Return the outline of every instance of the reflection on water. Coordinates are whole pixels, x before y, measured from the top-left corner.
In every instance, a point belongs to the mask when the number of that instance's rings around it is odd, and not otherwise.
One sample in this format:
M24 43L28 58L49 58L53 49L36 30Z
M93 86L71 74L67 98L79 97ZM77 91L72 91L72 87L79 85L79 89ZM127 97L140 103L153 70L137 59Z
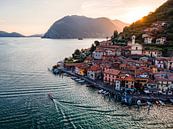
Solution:
M57 61L62 59L66 56L69 56L77 48L88 48L94 40L90 39L80 41L76 40L45 40L37 38L2 38L0 41L0 114L0 129L73 129L110 129L125 128L129 129L148 128L173 128L173 105L168 105L165 107L158 107L154 106L151 110L149 116L147 113L147 107L144 107L138 112L135 107L129 108L120 104L97 93L97 90L78 84L69 77L60 77L52 75L51 73L47 71L47 67L49 67ZM49 99L47 95L48 93L52 93L54 97L53 101Z

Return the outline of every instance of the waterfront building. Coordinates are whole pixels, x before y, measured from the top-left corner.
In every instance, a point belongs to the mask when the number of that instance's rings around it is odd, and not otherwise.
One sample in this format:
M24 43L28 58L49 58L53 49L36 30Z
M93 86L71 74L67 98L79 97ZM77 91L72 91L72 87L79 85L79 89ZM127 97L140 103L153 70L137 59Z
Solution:
M134 76L130 75L131 74L121 73L119 76L119 78L117 80L119 79L121 82L121 89L128 88L134 88L135 81Z
M168 89L171 84L173 84L173 73L165 72L158 72L160 73L156 73L155 72L154 77L159 89L165 91Z
M99 65L93 65L95 66L91 66L87 71L87 77L93 80L96 80L101 78L101 69Z
M169 57L171 58L168 58L167 67L168 70L173 70L173 57Z
M103 79L105 83L107 83L111 85L114 85L116 80L116 79L120 73L120 70L118 70L110 68L105 68L104 73L103 71L104 77L104 79Z
M75 73L79 75L83 76L87 74L87 70L88 66L87 65L83 63L80 63L76 65L75 68Z

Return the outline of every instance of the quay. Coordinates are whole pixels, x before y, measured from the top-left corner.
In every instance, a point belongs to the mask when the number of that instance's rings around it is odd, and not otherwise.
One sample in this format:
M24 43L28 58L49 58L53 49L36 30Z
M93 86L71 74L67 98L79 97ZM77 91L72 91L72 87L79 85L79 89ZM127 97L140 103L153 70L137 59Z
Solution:
M125 91L123 91L115 90L113 86L107 85L100 81L98 81L92 80L84 76L79 75L75 73L64 68L60 68L62 69L59 69L59 73L66 73L68 75L79 78L80 79L84 80L93 87L95 87L95 88L104 90L110 93L110 95L114 97L116 99L114 100L120 101L125 104L128 105L136 105L138 100L140 100L144 102L150 102L155 103L155 102L160 100L165 102L168 103L172 103L173 105L173 102L169 100L173 100L173 96L171 95L170 95L148 94L137 93L131 94L126 94ZM124 103L123 98L128 100L127 101L126 103L125 101Z

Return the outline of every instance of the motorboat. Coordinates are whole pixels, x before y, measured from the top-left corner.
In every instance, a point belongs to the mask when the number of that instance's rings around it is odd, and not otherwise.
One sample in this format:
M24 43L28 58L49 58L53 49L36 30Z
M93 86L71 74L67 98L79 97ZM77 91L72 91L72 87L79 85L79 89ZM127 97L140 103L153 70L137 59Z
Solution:
M77 77L71 77L72 81L73 80L77 79Z
M53 102L54 97L53 99L52 93L51 95L49 92L48 96Z
M100 94L105 90L102 89L97 92Z
M85 83L85 80L81 80L77 81L80 83Z
M173 99L169 99L172 104L173 104Z
M163 106L165 106L165 103L163 101L159 100L159 103Z

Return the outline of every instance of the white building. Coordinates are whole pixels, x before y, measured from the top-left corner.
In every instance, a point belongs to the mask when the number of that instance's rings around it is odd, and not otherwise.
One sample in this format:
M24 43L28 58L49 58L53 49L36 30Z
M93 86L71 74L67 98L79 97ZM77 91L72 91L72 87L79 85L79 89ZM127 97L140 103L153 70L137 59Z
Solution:
M121 88L121 81L120 80L116 80L115 83L115 90L120 90Z
M164 69L166 64L165 65L166 59L166 58L159 57L161 58L156 58L155 61L155 66L156 64L157 68L161 68Z
M168 59L167 66L168 71L169 70L173 70L173 57L172 57Z
M131 46L131 54L134 55L142 55L143 46L140 44L135 42L136 37L134 36L132 36L132 42L130 42L129 41L128 46Z
M145 55L151 57L161 57L162 56L162 52L157 50L145 50L143 51L143 55Z
M87 71L87 75L90 79L95 80L100 78L101 76L101 68L97 65L93 65L95 66L91 66Z
M163 37L156 39L156 44L165 44L166 40L166 37Z
M93 53L93 58L98 60L102 59L102 58L104 54L105 53L101 50L95 50Z

